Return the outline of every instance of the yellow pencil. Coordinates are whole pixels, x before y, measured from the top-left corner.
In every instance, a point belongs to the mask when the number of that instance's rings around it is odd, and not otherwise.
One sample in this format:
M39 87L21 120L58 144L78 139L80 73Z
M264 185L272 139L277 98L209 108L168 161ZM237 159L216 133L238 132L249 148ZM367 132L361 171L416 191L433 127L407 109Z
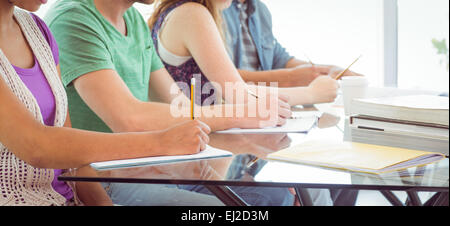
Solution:
M194 120L195 118L194 113L195 97L195 78L192 78L191 81L191 99L190 97L191 101L191 119Z
M350 68L352 66L363 56L361 54L354 62L343 71L335 78L335 80L339 80Z

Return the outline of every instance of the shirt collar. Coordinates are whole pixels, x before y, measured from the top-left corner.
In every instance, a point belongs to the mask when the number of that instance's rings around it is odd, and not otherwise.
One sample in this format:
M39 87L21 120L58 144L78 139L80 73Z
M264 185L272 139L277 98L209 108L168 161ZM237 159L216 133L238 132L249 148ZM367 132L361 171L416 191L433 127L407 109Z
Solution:
M256 10L255 11L256 7L256 0L246 0L246 2L248 5L248 14L249 16L253 14ZM238 0L233 0L234 8L235 6L237 10L237 5L241 2Z

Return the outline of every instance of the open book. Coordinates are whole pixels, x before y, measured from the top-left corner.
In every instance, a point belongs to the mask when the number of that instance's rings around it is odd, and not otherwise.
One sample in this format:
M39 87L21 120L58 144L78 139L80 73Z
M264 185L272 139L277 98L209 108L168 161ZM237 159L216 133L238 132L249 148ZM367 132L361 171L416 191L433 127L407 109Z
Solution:
M252 133L250 134L271 133L305 133L312 129L316 124L318 120L318 116L312 116L308 117L299 118L291 119L287 119L285 125L277 127L272 127L257 129L232 129L221 131L217 131L217 133L230 134L247 134Z
M169 156L163 156L143 158L133 159L119 160L102 162L92 163L91 164L92 167L98 170L107 170L117 168L134 167L146 165L162 164L167 163L172 163L176 162L197 160L214 158L227 157L233 156L231 152L225 151L208 146L205 150L197 154L191 155Z
M380 174L407 169L436 162L446 158L443 154L382 146L347 142L332 142L321 140L313 140L269 155L267 159L279 160L297 163L348 170L358 172L376 174Z

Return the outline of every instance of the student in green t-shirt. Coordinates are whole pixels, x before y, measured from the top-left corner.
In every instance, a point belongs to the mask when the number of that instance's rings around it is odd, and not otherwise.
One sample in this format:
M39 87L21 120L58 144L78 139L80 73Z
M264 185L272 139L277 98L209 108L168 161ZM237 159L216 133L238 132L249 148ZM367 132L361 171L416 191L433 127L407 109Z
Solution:
M171 115L171 107L169 103L183 95L174 95L170 92L174 81L165 69L155 52L149 29L143 18L132 5L136 2L151 4L154 0L115 0L113 5L109 0L60 0L53 5L44 19L54 34L60 48L60 60L62 81L66 87L69 101L69 110L73 127L86 130L108 132L127 132L165 130L183 122L191 120L190 117L175 117ZM166 204L175 205L221 205L218 199L162 185L148 185L148 189L140 189L138 185L105 184L112 199L116 204L127 205L150 205L155 204L162 205ZM206 123L214 131L238 127L243 128L255 128L263 126L285 124L285 118L290 117L291 113L286 100L270 97L276 107L269 112L273 117L201 117L197 118ZM154 198L149 198L149 203L139 203L126 198L134 189ZM213 106L223 112L247 111L251 104ZM166 203L174 198L157 194L164 190L168 192L176 191L170 196L179 195L178 203ZM161 103L148 101L150 93L154 93ZM201 199L197 196L205 196ZM183 199L179 197L188 197Z

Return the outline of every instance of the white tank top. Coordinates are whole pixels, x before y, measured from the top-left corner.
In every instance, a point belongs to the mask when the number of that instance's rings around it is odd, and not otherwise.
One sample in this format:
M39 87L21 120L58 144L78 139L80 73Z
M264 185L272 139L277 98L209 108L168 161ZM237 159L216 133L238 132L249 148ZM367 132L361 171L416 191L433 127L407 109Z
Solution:
M170 17L173 12L173 11L167 15L162 24L161 29L157 32L158 46L159 54L162 61L172 66L176 66L176 67L180 66L185 63L193 57L191 56L179 56L174 54L166 49L163 44L160 38L160 34L161 32L164 28L167 21Z

